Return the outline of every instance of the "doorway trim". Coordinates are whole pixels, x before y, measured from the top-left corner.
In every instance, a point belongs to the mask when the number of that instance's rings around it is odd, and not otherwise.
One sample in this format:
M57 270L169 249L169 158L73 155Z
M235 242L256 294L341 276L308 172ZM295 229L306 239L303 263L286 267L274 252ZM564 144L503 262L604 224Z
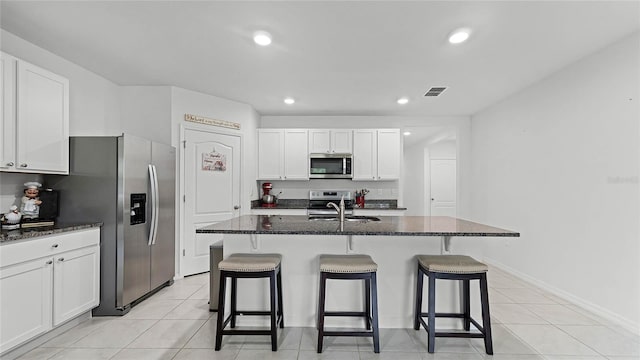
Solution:
M184 277L183 272L182 255L185 248L183 232L185 228L185 201L186 195L185 184L186 180L185 167L185 156L186 144L185 133L187 130L191 131L231 136L237 136L240 141L241 157L244 152L244 138L241 132L219 128L213 129L194 124L180 124L180 135L178 147L179 171L179 182L178 199L176 199L179 204L179 239L176 243L176 265L175 263L176 272L175 279L180 279ZM239 169L240 195L239 201L241 205L240 214L243 214L242 204L244 204L245 197L243 189L244 187L243 175L244 159L241 158L241 165Z

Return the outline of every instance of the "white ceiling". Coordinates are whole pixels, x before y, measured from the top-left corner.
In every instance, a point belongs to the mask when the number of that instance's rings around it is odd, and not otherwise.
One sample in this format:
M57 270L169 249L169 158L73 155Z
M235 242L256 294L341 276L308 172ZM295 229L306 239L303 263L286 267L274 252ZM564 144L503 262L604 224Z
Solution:
M24 39L72 61L120 85L173 85L250 104L262 115L408 115L416 116L470 115L541 79L555 71L631 33L640 29L640 1L378 1L372 2L350 1L258 1L18 1L0 0L0 27ZM468 43L453 46L447 42L448 33L463 25L474 31ZM255 30L265 30L273 34L273 45L260 48L252 42L251 35ZM430 86L449 86L439 98L424 98L424 94ZM408 96L412 101L403 107L394 102L399 96ZM285 96L292 96L298 100L292 107L282 102Z

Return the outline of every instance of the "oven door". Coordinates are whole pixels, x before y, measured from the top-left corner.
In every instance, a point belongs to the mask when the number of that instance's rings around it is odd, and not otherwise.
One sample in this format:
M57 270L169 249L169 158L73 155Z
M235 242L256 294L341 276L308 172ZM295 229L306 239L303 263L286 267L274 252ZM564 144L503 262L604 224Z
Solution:
M309 178L352 178L352 159L350 154L311 154L310 157Z

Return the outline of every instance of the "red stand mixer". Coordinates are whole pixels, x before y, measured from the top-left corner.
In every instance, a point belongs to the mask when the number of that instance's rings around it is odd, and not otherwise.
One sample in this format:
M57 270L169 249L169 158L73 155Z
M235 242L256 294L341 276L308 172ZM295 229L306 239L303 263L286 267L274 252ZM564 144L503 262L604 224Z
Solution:
M275 207L276 205L277 197L274 195L270 194L271 191L273 187L272 183L268 182L266 182L262 184L263 195L262 198L262 207Z

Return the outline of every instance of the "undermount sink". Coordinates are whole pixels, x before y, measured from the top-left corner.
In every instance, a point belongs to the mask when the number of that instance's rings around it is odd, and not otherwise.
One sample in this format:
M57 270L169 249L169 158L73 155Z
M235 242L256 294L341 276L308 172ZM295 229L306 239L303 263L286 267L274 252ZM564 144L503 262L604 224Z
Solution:
M349 215L345 216L345 221L358 221L362 222L373 221L380 221L380 218L371 216L364 216ZM323 221L339 221L339 217L335 216L316 216L312 215L308 217L310 221L322 220Z

